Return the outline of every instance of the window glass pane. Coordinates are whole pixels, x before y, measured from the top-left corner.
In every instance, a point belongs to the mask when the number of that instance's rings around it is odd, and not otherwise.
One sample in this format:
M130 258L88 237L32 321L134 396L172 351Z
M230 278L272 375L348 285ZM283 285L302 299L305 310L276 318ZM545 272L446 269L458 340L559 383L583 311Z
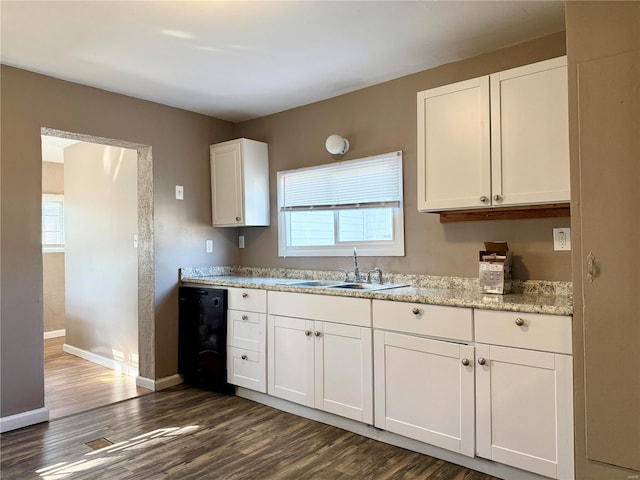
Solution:
M57 246L64 244L64 200L47 195L45 198L43 195L42 208L42 244L46 246L56 245Z
M334 215L333 211L305 211L303 212L287 212L285 215L289 227L288 236L288 244L292 246L321 246L334 245L335 241L334 228Z
M393 240L393 208L368 208L364 209L342 210L338 211L339 238L339 242L385 241L389 241Z

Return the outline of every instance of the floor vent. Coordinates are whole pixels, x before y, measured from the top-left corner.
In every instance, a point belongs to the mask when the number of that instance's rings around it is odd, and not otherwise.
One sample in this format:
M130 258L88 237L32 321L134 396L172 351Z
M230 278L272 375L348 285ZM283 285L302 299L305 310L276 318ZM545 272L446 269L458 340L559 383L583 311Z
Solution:
M105 438L100 438L86 443L87 446L94 450L99 450L114 444L112 442Z

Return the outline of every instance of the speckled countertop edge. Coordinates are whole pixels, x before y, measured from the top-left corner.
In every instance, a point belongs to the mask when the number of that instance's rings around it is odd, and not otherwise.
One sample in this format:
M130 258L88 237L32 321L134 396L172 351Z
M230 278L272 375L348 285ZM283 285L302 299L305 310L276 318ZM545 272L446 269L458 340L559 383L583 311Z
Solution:
M214 285L220 286L254 288L267 290L337 296L343 296L425 304L529 313L538 313L556 315L573 315L573 305L570 282L552 282L536 281L518 282L515 287L516 292L505 295L484 294L480 292L477 278L453 277L443 277L395 274L385 275L385 283L406 284L410 286L387 290L367 291L332 288L304 287L286 284L294 280L314 279L337 280L344 280L335 272L237 267L180 268L180 282L187 284Z

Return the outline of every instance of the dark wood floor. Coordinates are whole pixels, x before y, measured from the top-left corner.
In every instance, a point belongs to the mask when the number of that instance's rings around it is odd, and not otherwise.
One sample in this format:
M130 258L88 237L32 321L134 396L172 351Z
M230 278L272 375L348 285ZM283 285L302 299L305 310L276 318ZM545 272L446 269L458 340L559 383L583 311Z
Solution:
M63 351L65 337L58 337L44 340L44 370L45 406L49 409L50 419L54 419L150 393L150 390L136 386L134 377L128 376Z
M182 385L160 392L156 392L112 405L1 435L0 478L5 479L111 479L200 479L249 480L289 479L330 480L380 479L465 480L495 480L493 477L426 456L382 443L330 426L296 416L242 398L226 396Z

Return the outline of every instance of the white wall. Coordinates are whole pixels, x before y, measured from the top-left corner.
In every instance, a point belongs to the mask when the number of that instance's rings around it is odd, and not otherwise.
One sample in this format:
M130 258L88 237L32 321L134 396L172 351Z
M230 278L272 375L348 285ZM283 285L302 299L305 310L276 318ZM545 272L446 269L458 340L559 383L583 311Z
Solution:
M88 143L79 143L65 149L64 183L65 187L65 264L66 344L97 355L138 367L138 314L137 255L133 240L137 230L137 151Z

